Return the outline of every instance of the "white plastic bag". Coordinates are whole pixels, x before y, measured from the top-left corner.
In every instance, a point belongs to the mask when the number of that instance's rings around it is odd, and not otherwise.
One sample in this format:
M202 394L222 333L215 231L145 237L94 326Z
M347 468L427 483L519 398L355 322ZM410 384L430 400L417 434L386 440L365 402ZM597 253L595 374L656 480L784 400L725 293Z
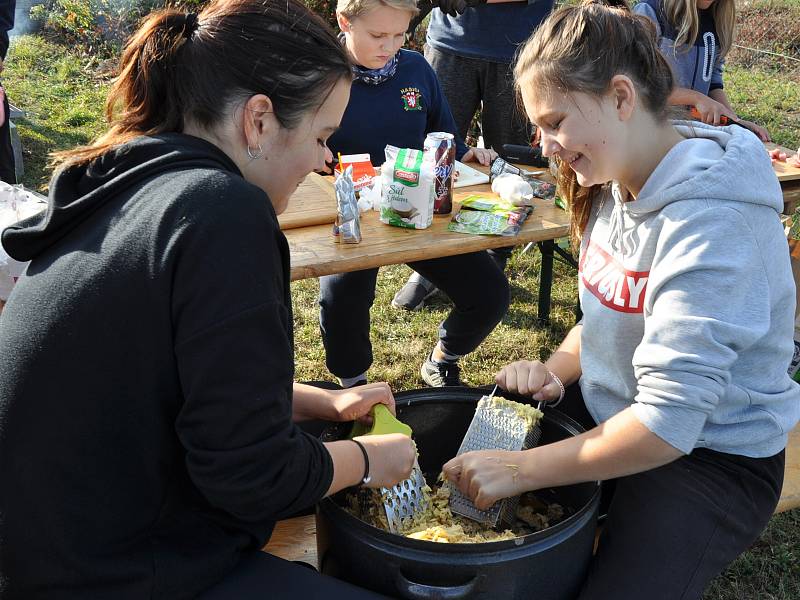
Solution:
M19 187L0 182L0 231L21 220L38 213L46 208L46 204L32 194ZM7 300L16 281L22 274L27 267L28 262L20 262L8 256L0 243L0 300Z
M502 199L506 201L511 202L518 206L532 205L533 191L532 186L519 175L507 173L502 173L494 178L491 188L493 192L499 194Z
M361 212L371 210L379 211L382 191L382 178L378 176L374 178L371 186L362 189L359 194L358 207Z

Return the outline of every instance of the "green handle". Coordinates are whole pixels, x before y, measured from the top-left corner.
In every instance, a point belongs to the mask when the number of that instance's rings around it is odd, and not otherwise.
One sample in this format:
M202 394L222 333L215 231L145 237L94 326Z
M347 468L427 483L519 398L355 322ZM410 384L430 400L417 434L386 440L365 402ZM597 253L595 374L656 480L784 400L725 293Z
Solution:
M349 436L351 438L366 435L374 435L396 433L401 433L411 438L412 433L412 429L407 425L399 420L391 414L386 405L382 404L376 404L371 408L370 413L373 419L372 425L368 426L358 421L355 421Z

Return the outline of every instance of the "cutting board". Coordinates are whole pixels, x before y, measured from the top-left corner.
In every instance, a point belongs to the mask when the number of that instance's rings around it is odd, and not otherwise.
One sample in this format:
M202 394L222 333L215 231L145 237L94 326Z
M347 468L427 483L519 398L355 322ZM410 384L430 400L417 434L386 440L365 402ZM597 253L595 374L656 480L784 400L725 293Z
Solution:
M791 166L785 162L775 161L777 162L773 162L773 168L780 181L791 181L800 179L800 168ZM798 151L779 146L773 143L766 143L765 145L768 151L778 149L787 154L787 156L794 156Z
M310 173L290 198L286 211L278 217L281 229L288 229L330 223L334 223L337 215L337 209L334 189L332 180L314 173Z
M456 170L459 174L458 179L455 181L454 188L459 188L482 184L489 182L489 176L485 173L482 172L459 161L456 161Z

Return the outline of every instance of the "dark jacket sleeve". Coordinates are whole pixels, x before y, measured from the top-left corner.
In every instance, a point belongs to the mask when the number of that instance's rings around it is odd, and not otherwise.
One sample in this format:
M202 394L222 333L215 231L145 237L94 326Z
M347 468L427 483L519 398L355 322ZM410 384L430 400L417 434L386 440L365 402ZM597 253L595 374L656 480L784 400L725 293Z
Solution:
M184 399L175 427L186 452L186 465L192 481L210 503L243 522L257 523L280 519L317 502L326 493L333 476L332 460L321 442L298 429L292 422L292 392L294 369L291 311L288 289L288 247L265 194L242 182L239 189L223 189L191 202L193 213L181 219L170 259L174 261L173 303L174 347Z
M14 23L16 0L0 0L0 58L5 59L9 46L9 37L8 33L14 28Z
M460 160L469 149L461 138L457 130L455 121L446 98L441 88L438 78L433 70L423 59L427 71L431 89L428 110L428 115L427 132L441 131L451 133L454 135L456 143L456 158Z

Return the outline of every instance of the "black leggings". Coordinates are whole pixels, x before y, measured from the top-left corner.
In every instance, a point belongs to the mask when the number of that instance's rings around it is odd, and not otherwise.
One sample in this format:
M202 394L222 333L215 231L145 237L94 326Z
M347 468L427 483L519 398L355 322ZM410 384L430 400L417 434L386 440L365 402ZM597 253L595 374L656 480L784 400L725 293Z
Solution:
M598 547L579 600L640 600L691 600L700 598L707 585L758 538L777 506L783 481L785 451L768 458L753 458L697 448L692 453L662 467L616 480ZM588 428L594 427L577 385L572 385L559 408Z
M455 305L439 328L439 338L445 351L456 355L465 355L475 350L505 316L510 300L509 284L505 276L486 252L478 252L413 262L408 265L448 295ZM370 331L370 310L374 301L378 268L320 277L320 327L326 354L326 366L337 377L354 377L368 371L373 359ZM421 361L426 357L421 356L417 359Z
M15 162L11 138L10 109L7 96L5 96L3 102L3 107L5 118L4 122L0 126L0 180L10 184L17 184L15 169Z

